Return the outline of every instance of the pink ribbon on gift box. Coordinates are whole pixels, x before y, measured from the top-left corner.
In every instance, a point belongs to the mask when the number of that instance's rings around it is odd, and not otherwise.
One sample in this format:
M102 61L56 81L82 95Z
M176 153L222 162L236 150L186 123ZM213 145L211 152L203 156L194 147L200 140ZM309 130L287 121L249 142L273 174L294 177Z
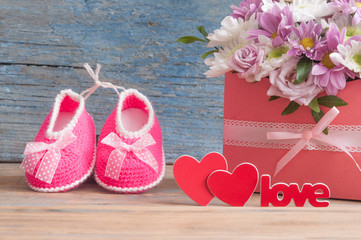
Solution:
M306 130L302 133L288 132L267 132L267 139L272 140L296 139L300 139L291 149L277 164L276 169L274 175L277 175L297 154L313 139L336 147L340 149L346 153L354 162L361 172L361 169L359 165L348 150L338 141L332 137L324 134L323 131L337 116L339 113L338 108L334 107L328 111L312 129Z
M67 146L75 141L77 137L70 131L60 136L61 137L51 144L47 144L43 142L31 142L27 143L24 153L25 157L20 167L27 173L33 174L38 162L41 160L41 162L35 177L42 181L47 183L51 183L53 178L59 162L61 158L61 150Z
M105 176L113 179L118 180L124 160L128 152L132 152L142 161L158 172L158 165L156 159L147 147L156 144L155 140L149 133L141 137L137 141L130 145L125 143L116 133L112 132L104 138L101 142L106 145L113 147L114 149L110 154L108 160L105 172Z

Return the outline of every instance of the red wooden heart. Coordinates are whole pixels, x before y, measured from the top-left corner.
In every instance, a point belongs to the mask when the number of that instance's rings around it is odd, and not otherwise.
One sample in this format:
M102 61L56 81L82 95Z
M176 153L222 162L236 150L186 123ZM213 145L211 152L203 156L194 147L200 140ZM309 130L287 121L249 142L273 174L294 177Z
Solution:
M214 172L209 176L207 181L209 189L214 195L222 201L230 205L235 206L243 206L249 199L252 195L256 187L258 182L259 174L257 168L253 164L247 163L243 163L238 165L232 173L222 170L218 170Z
M227 163L225 158L220 153L212 152L203 157L199 163L194 157L188 156L182 156L178 158L174 164L173 170L175 179L179 187L193 200L203 206L207 206L214 197L207 187L207 179L210 174L216 170L227 170Z

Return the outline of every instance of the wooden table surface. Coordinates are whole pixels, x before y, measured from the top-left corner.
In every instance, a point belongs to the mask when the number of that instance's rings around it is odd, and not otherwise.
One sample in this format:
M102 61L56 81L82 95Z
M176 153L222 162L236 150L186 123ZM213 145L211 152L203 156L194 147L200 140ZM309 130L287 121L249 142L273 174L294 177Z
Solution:
M190 239L194 238L215 239L361 239L361 202L353 201L332 200L329 208L314 208L309 205L303 208L290 207L282 208L271 207L267 208L261 208L259 194L254 194L245 207L241 208L227 206L215 198L208 207L198 206L179 189L173 177L172 166L167 166L165 178L159 186L143 194L127 195L111 193L101 188L91 179L77 189L64 193L49 194L33 192L27 187L25 178L18 164L0 164L0 239L140 239Z

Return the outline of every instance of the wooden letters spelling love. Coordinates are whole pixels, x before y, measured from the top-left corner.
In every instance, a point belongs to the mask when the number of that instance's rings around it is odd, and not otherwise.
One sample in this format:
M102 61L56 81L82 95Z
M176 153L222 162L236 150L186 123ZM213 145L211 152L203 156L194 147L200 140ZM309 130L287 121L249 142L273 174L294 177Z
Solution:
M250 198L255 190L258 183L259 175L257 168L252 163L243 163L237 166L231 174L227 169L228 168L226 160L223 155L214 152L208 154L202 158L200 162L190 156L182 156L176 160L173 169L175 179L180 188L194 201L203 206L208 205L215 196L222 201L233 206L243 206ZM328 199L330 196L330 190L324 183L318 183L313 185L308 183L304 184L300 190L298 183L293 183L289 184L283 183L277 183L271 186L271 176L262 174L260 187L261 203L261 207L268 207L270 204L276 207L283 207L288 206L293 198L296 207L303 207L307 200L313 207L325 207L329 206L329 202L321 199Z

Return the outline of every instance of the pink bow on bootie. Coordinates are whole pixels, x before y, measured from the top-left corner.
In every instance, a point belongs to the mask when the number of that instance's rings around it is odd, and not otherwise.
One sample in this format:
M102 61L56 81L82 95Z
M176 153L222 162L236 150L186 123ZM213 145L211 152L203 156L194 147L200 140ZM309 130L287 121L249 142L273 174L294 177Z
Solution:
M49 144L42 142L31 142L27 143L24 153L25 157L20 167L27 173L33 174L38 162L42 159L38 170L35 177L49 184L51 183L61 157L61 150L67 146L75 141L77 137L73 133L69 131L63 135L53 143Z
M142 161L158 172L158 165L156 160L152 153L146 147L156 144L155 140L149 133L140 138L134 143L130 145L122 141L122 140L116 133L112 132L104 138L101 142L106 145L113 147L114 149L109 156L106 168L105 175L106 176L113 179L118 180L121 170L121 168L127 153L132 152Z

